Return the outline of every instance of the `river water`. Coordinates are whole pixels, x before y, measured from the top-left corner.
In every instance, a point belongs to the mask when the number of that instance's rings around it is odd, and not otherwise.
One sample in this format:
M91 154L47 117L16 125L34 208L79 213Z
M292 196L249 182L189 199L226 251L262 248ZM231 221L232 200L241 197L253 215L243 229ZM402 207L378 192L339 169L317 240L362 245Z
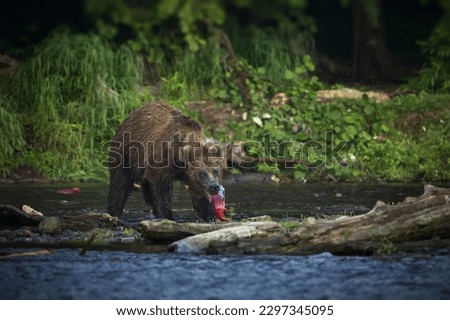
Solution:
M176 254L172 253L156 254L106 250L102 251L90 251L84 256L80 256L78 250L68 249L59 249L47 255L12 258L0 261L2 279L0 283L0 299L450 299L450 254L448 250L418 254L405 254L377 257L335 256L328 253L308 256L280 256L268 255L252 256ZM389 203L397 203L407 196L416 196L422 193L423 186L419 185L287 184L276 185L272 184L226 184L228 206L233 206L236 213L246 216L269 214L277 218L300 217L307 215L356 214L366 212L379 200ZM0 185L0 202L19 206L27 204L48 215L73 214L92 210L103 211L108 187L104 184L51 185ZM143 206L138 192L134 192L127 206L129 217L146 217L149 213ZM175 192L175 208L190 209L189 199L181 186L177 186ZM80 187L82 193L74 195L60 195L55 191L63 187ZM2 248L0 253L16 252L20 249Z

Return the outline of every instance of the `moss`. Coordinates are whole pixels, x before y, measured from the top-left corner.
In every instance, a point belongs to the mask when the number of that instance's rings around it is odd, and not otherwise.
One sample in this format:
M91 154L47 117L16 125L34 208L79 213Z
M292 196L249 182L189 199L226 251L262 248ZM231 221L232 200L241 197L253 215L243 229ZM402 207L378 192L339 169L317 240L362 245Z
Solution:
M303 221L281 221L280 224L281 227L285 229L291 231L289 230L294 230L299 228L303 225Z
M126 228L122 231L122 235L125 237L129 237L134 236L139 233L134 229L132 228Z
M91 239L93 239L91 243L96 245L103 244L108 244L113 238L113 234L111 230L99 228L95 228L97 229L93 229L91 233Z
M390 255L396 252L397 250L394 244L390 241L386 239L383 239L376 245L374 250L374 254L381 255Z

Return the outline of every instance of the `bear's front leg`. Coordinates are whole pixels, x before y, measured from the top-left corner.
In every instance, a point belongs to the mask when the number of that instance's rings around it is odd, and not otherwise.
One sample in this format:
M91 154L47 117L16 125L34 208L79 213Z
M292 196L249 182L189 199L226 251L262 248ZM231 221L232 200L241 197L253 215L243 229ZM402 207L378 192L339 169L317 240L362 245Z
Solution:
M192 200L193 206L195 210L201 219L208 222L213 221L214 221L216 217L214 209L210 201L207 196L196 197L196 195L193 195Z
M160 180L160 181L151 183L147 182L142 185L142 189L144 197L148 205L153 208L153 215L157 218L161 218L163 217L170 220L174 220L172 209L173 199L173 183L169 183Z

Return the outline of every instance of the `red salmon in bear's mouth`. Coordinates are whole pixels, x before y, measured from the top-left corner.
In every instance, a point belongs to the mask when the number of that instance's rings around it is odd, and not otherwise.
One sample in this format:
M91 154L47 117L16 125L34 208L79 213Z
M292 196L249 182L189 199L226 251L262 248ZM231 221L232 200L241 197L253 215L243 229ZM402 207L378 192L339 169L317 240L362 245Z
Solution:
M225 218L225 214L227 213L227 210L225 206L225 191L224 187L220 185L217 191L214 191L214 192L212 196L210 196L210 201L214 209L215 214L217 219L221 221L226 221L229 219Z

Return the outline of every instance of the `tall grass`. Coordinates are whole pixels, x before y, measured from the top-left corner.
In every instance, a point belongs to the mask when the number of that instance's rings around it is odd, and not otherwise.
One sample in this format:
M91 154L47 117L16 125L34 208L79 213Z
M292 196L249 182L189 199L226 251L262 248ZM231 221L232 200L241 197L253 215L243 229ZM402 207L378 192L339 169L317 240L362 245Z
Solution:
M307 32L301 32L297 29L293 29L293 26L286 24L282 24L278 28L259 28L251 25L245 28L238 27L234 27L229 30L230 36L232 41L237 55L247 60L254 68L264 68L267 74L274 83L279 83L285 81L285 70L293 70L297 67L301 66L303 62L303 56L311 52L314 45L314 40L311 34Z
M101 152L103 144L111 138L120 123L130 111L141 103L137 93L141 78L139 62L127 47L123 46L115 48L95 35L82 35L72 34L66 31L58 31L48 38L37 48L34 56L23 65L14 77L11 98L14 102L13 108L19 111L23 117L25 127L24 138L28 146L28 152L22 155L21 162L34 164L45 176L57 179L90 178L105 178L107 169L99 165L105 156Z
M193 52L186 47L175 60L173 64L168 64L162 74L161 72L162 83L161 98L170 102L179 107L186 101L192 101L204 99L211 99L210 90L222 86L225 79L225 72L223 68L222 61L225 54L221 49L216 38L210 38L207 46L201 48L197 51Z
M258 28L254 26L242 27L236 22L227 25L226 32L230 37L234 51L239 60L244 60L246 64L255 69L263 68L270 82L279 85L286 81L286 70L293 71L304 64L303 56L311 51L315 41L309 32L299 32L292 24L284 23L277 27ZM178 106L187 100L209 99L214 97L216 91L230 84L229 81L234 81L233 77L227 77L227 72L230 72L232 64L230 54L217 37L212 36L207 39L207 45L194 52L186 48L181 50L177 56L172 59L173 63L164 64L166 68L158 68L159 73L163 80L161 94L162 98L169 101Z
M0 176L5 176L10 174L10 170L17 166L17 162L15 161L16 153L23 151L25 146L25 142L23 139L23 128L20 115L15 112L15 104L13 100L6 96L0 94L0 126L1 130L0 143Z

